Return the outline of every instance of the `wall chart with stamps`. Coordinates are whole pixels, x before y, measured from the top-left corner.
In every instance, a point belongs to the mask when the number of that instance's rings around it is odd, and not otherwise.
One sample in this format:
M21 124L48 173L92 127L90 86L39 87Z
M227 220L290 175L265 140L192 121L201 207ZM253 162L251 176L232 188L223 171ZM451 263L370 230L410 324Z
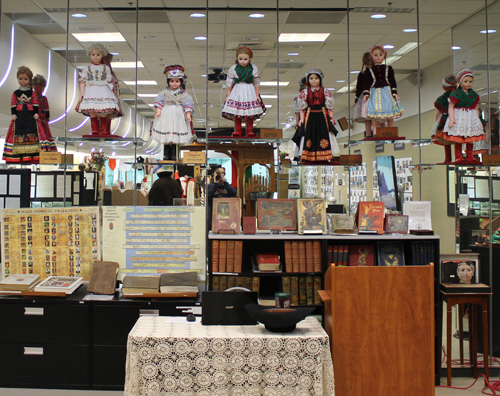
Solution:
M4 209L1 216L2 262L2 271L5 277L11 274L40 274L42 280L51 275L66 276L81 276L85 280L89 280L93 261L100 259L99 211L98 207L85 207L77 208Z
M148 206L144 207L107 206L103 208L103 259L120 262L119 278L128 275L154 275L170 272L180 272L188 270L197 270L199 280L205 280L206 245L205 240L205 207L158 207Z

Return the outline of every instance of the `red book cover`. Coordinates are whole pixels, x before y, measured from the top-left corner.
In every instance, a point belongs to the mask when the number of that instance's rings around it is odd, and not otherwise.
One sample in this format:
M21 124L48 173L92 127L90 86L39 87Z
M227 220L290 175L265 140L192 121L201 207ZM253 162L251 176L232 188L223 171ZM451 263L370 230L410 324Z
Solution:
M219 241L219 272L226 272L226 262L227 246L227 242L226 240L223 240Z
M228 240L227 242L226 263L226 271L231 273L234 272L234 263L235 245L235 241L233 240Z
M306 257L306 268L307 272L314 272L314 258L315 260L313 249L313 241L306 241L305 243Z
M351 245L349 253L349 266L374 266L375 264L374 245Z
M219 241L217 240L212 240L212 272L219 272Z
M363 232L383 234L384 232L384 215L385 207L383 202L359 202L358 204L357 215L358 233L363 233Z
M349 246L347 245L345 245L344 248L342 261L342 265L347 266L348 266L349 262Z
M257 264L280 264L280 259L279 255L275 254L257 254Z
M242 222L243 228L243 234L256 234L256 216L245 215Z
M339 251L339 247L340 246L337 245L333 246L333 254L332 261L328 264L335 263L336 266L337 265L339 264L338 259Z
M293 241L292 244L292 256L293 272L300 272L299 257L299 242L297 241Z
M337 261L334 263L337 265L343 265L343 261L344 247L345 246L342 245L338 246L338 254Z
M220 233L241 234L241 198L214 198L213 202L212 217L212 233Z
M234 272L239 273L243 272L242 271L243 250L243 241L239 240L235 241L233 242L235 242L234 255Z
M292 242L290 241L285 241L284 244L285 264L285 268L286 272L293 272L292 252Z
M299 268L300 272L307 272L306 253L306 248L305 241L300 241L299 244L298 249L299 247Z
M319 241L314 241L313 244L313 272L322 272L322 261L321 242Z

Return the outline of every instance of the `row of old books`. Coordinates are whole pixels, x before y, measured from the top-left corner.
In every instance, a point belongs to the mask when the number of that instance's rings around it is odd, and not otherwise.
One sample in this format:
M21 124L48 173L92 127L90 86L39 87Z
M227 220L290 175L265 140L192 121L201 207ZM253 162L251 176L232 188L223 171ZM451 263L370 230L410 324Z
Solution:
M284 293L289 293L291 297L291 305L293 306L321 304L321 300L318 291L321 290L321 276L315 276L310 275L306 276L282 276L282 289Z
M230 288L235 287L242 287L246 288L250 290L259 292L260 286L260 277L245 277L241 276L221 275L213 275L212 278L212 291L223 291Z
M431 262L435 262L435 245L433 241L413 241L411 244L412 257L412 261L413 265L427 265Z
M322 265L321 242L309 240L307 241L284 241L285 265L285 271L291 273L305 273L322 272Z
M240 273L242 272L243 252L243 240L212 240L212 272L219 272Z
M355 245L336 245L328 246L328 262L344 266L401 266L405 265L404 258L404 248L403 243L399 241L391 242L379 242L375 245L371 244Z
M165 273L160 276L125 276L123 280L122 292L124 295L168 293L198 293L198 280L196 271L183 271L185 272L171 273Z
M63 292L66 294L71 294L82 284L83 278L79 277L50 276L42 282L39 274L12 274L0 282L0 291L7 293L12 292L33 291L38 292L55 293Z

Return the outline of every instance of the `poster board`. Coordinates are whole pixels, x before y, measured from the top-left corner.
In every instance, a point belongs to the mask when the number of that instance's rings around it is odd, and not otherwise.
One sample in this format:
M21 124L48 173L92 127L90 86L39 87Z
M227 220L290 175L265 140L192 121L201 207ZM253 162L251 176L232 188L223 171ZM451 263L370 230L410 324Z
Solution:
M120 263L119 280L128 275L158 275L163 273L193 270L198 272L199 280L205 280L206 246L205 238L206 226L206 208L191 206L185 207L158 207L152 206L140 207L112 206L103 208L103 260L116 261Z
M89 280L93 261L100 258L100 242L99 211L98 207L73 208L45 208L3 209L1 215L2 265L2 273L3 277L13 274L40 274L42 280L51 275L66 276L82 276L84 281Z

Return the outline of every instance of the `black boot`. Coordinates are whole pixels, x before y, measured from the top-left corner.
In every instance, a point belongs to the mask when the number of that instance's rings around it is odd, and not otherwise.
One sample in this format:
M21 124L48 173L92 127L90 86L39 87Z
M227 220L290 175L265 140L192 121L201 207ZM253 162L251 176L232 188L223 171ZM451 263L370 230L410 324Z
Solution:
M163 160L165 161L170 159L170 145L164 145L164 151Z
M169 146L171 147L170 157L172 161L177 161L177 146L173 144Z

